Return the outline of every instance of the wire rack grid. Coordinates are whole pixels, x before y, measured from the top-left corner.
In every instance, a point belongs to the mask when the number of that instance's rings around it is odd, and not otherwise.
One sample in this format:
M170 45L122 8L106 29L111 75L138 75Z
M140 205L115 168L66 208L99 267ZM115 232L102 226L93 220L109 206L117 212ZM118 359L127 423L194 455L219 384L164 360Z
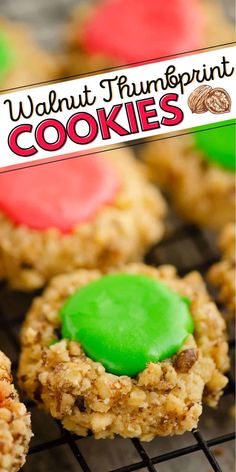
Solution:
M161 438L154 441L151 448L136 439L126 439L120 444L114 461L114 451L120 439L95 441L91 437L84 439L62 429L59 423L50 418L51 423L47 425L48 417L43 413L39 413L31 403L25 402L32 412L33 426L37 430L39 421L41 425L40 434L35 433L36 444L33 442L29 452L29 457L23 471L28 472L60 472L65 470L69 472L130 472L134 471L165 472L185 471L198 472L204 459L202 472L230 472L232 465L225 460L219 460L222 451L226 444L234 440L235 434L233 430L222 431L216 432L214 424L208 425L209 434L201 429L201 421L198 429L184 435L188 435L188 441L179 443L175 438L169 439L165 447L160 446ZM174 263L181 275L193 270L198 270L204 275L211 264L218 260L219 256L211 237L207 232L203 232L193 226L185 225L175 219L175 224L171 223L168 236L148 253L146 257L146 262L153 265L157 265L165 263ZM20 293L11 293L3 284L0 293L0 342L13 361L13 370L16 371L19 348L18 334L25 312L32 301L32 296ZM234 398L235 391L234 380L229 372L229 382L224 394L223 399L228 406L228 397ZM235 343L233 339L229 340L230 352L234 349ZM218 422L224 422L225 416L229 414L227 409ZM127 444L132 447L132 453L127 452ZM50 432L49 438L45 432Z

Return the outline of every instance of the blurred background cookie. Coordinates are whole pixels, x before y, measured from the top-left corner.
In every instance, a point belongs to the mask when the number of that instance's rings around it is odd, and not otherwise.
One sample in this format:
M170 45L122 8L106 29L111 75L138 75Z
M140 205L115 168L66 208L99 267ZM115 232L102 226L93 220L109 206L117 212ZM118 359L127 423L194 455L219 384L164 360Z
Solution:
M111 66L123 65L142 61L153 60L157 58L228 42L234 41L234 32L232 27L226 19L218 1L192 0L187 2L183 0L176 0L170 3L163 0L103 0L95 2L86 1L73 12L68 30L68 55L65 61L64 74L77 74L105 68Z
M226 224L234 220L235 212L235 123L233 119L230 123L220 123L223 125L228 124L230 125L217 128L220 124L216 124L216 130L212 124L210 130L206 131L203 127L197 132L187 136L173 137L141 146L140 154L148 166L151 178L163 188L169 196L172 204L184 218L196 224L220 230Z
M32 37L27 31L25 27L8 21L4 18L0 18L0 90L16 87L29 85L34 83L56 78L56 61L50 54L43 51L37 46Z

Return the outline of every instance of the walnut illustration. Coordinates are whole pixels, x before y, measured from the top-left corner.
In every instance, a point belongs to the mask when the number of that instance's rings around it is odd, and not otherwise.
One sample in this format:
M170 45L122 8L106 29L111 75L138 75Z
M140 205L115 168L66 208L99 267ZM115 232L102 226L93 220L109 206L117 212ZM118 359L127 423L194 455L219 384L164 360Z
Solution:
M192 112L193 113L198 113L196 114L204 113L209 110L208 109L206 105L206 99L211 91L212 91L212 87L207 85L202 85L198 87L190 94L190 95L188 99L188 105Z
M230 112L231 106L231 99L228 93L225 89L221 88L213 88L209 93L205 99L205 103L208 111L209 111L214 114L220 114Z

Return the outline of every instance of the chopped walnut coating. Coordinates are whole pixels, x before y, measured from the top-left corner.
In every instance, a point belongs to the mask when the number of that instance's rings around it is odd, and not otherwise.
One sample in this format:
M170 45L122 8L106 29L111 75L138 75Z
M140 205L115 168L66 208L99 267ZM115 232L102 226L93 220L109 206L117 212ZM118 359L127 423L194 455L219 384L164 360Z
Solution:
M219 291L219 300L226 305L228 309L231 314L235 315L236 301L236 251L235 253L236 225L233 223L226 225L221 234L219 240L219 245L223 255L221 261L213 265L210 270L208 274L209 279L212 284L216 286Z
M10 360L0 351L0 472L15 472L19 470L25 462L25 457L27 453L30 439L32 435L31 428L30 414L26 410L25 406L19 400L18 395L12 383L12 377L10 371Z
M144 440L150 440L156 436L179 434L196 427L202 410L202 400L212 406L216 405L228 380L223 373L229 368L228 348L225 336L225 323L215 305L210 300L199 273L192 273L181 279L177 276L174 268L170 266L163 266L157 269L140 264L132 264L121 268L123 272L143 274L161 280L171 288L191 300L191 311L195 324L194 336L190 335L177 355L163 361L155 363L150 362L144 370L137 377L117 376L106 372L102 364L93 361L86 356L78 342L63 340L53 344L54 333L60 326L58 311L68 296L85 284L97 279L102 275L100 271L81 270L68 275L59 276L53 279L43 295L35 300L25 322L22 333L22 351L19 370L19 378L21 385L29 397L47 410L55 417L61 420L64 427L80 435L87 435L91 430L96 438L112 437L116 434L126 437L138 437Z

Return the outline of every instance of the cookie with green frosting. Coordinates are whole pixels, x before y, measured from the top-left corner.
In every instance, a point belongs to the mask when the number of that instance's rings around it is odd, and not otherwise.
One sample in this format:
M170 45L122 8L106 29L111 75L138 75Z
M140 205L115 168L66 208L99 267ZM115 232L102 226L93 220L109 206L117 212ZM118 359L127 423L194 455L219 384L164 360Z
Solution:
M69 298L61 310L62 328L62 336L67 339L78 341L87 355L95 361L101 362L107 371L119 375L125 375L134 376L143 371L149 362L157 362L172 356L181 348L188 335L193 332L193 322L188 305L188 300L180 296L160 282L144 275L125 274L105 275L98 280L83 287Z
M226 170L231 172L235 171L236 164L235 155L235 142L236 130L235 126L236 122L235 120L229 120L231 121L222 122L214 124L206 125L200 128L194 135L194 140L198 149L202 151L205 159L212 163L221 167Z
M60 420L65 428L77 434L85 436L91 432L96 438L112 438L117 434L127 438L137 437L143 440L150 440L156 436L164 436L182 433L196 427L202 411L202 402L216 406L228 379L223 375L229 365L225 332L225 323L218 310L208 295L202 277L196 272L179 278L173 266L152 268L142 264L124 265L121 272L114 272L107 275L98 270L79 270L54 278L45 291L32 306L26 317L21 336L22 348L18 377L20 384L27 396Z
M198 127L183 135L147 144L143 152L143 159L149 170L149 173L154 181L163 188L177 212L186 220L196 225L220 231L225 225L235 220L235 119L227 121Z
M14 53L11 45L6 33L5 32L0 30L0 82L4 79L6 75L10 70L14 60Z
M51 55L44 51L35 43L33 38L27 28L15 22L8 21L6 18L0 18L0 90L19 87L44 81L55 79L57 66L56 61Z

